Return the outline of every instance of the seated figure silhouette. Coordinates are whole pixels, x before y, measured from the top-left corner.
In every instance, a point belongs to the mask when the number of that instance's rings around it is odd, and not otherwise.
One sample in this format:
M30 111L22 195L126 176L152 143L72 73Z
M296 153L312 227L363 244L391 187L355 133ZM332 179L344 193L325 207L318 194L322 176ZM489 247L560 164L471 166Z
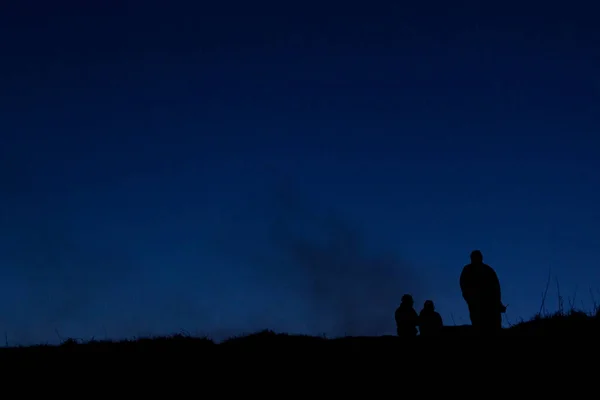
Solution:
M474 250L471 254L471 263L463 267L460 277L460 284L462 295L468 306L470 315L471 322L476 334L481 335L495 335L501 331L502 319L502 313L506 312L506 307L502 304L500 283L496 273L493 268L488 265L483 263L483 256L480 250Z
M424 306L419 315L419 326L420 336L437 336L441 334L443 323L442 317L439 313L435 311L435 307L433 301L428 300L424 302Z
M418 315L414 308L414 302L413 298L410 294L406 294L402 297L400 306L395 310L395 318L397 329L397 333L399 337L414 337L417 335Z

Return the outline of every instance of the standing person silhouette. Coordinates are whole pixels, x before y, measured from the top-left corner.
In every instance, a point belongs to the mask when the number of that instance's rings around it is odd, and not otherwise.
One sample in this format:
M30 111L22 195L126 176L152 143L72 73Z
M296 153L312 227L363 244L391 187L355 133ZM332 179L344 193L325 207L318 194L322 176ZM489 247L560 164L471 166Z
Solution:
M501 331L502 319L502 313L506 312L506 307L502 304L500 283L496 273L493 268L488 265L483 263L483 256L480 250L475 250L470 254L471 263L463 267L460 279L460 284L462 295L468 306L472 325L477 335L495 335Z

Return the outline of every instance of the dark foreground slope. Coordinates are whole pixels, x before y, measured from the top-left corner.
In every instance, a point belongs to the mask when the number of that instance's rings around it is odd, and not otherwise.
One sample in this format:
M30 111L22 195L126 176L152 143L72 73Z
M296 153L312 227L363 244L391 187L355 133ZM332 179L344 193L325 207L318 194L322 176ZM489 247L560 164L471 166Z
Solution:
M147 338L117 341L96 341L82 342L70 339L57 346L45 345L1 348L0 353L24 354L57 353L78 351L91 352L150 352L154 353L175 352L209 352L225 350L243 351L248 350L292 350L303 349L318 350L332 349L365 350L377 352L386 352L395 348L406 349L407 343L394 336L328 338L312 336L280 334L266 330L253 334L232 338L217 344L208 338L199 338L180 334L167 337ZM590 315L580 312L572 312L568 314L557 314L545 317L537 317L529 321L522 322L503 330L502 337L519 336L549 338L595 338L600 336L600 315ZM443 334L439 339L464 338L473 337L470 325L444 327ZM429 342L433 339L428 339L417 337L413 344Z

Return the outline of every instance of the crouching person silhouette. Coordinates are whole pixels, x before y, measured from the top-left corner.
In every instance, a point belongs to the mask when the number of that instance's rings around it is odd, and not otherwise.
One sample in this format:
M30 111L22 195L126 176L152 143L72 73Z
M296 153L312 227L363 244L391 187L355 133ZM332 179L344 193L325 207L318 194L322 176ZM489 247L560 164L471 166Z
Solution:
M424 302L424 306L419 315L419 326L420 336L439 336L441 333L443 322L441 315L435 311L435 307L433 301L429 300Z
M400 306L395 310L395 318L397 329L397 333L399 337L416 337L417 333L418 319L418 313L413 309L414 301L412 295L406 294L402 297Z
M478 250L471 252L471 263L463 267L460 279L460 284L462 295L468 306L472 325L477 335L495 335L501 332L502 318L502 313L506 312L506 307L502 304L500 283L496 273L493 268L488 265L483 263L483 254Z

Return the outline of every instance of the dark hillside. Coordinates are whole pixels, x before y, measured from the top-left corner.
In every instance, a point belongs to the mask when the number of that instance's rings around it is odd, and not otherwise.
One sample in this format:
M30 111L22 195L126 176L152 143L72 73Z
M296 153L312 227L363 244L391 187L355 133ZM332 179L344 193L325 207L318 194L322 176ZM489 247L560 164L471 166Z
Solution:
M218 344L207 338L198 338L179 334L168 337L146 338L118 341L95 341L83 342L72 339L67 340L58 346L43 345L23 347L7 347L0 349L1 353L24 354L54 353L69 351L116 352L210 352L224 350L237 350L258 349L268 350L277 349L281 350L308 349L335 349L339 348L381 351L404 347L407 343L394 336L324 338L323 337L285 334L266 330L252 334L231 338ZM566 313L558 313L543 317L536 317L528 321L521 322L503 330L502 336L527 336L575 338L598 336L600 332L600 314L592 315L577 311ZM469 325L444 327L441 338L464 338L473 336ZM414 344L421 343L426 339L416 337Z

